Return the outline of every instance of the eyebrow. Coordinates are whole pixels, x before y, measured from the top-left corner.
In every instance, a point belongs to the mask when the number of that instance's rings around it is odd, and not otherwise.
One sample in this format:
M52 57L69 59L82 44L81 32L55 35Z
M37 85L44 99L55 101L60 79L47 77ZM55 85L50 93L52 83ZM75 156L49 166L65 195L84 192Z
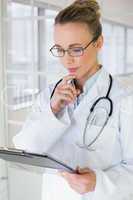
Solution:
M80 45L80 46L84 44L78 43L72 43L74 44L70 44L69 47L70 48L71 47ZM55 44L54 47L59 47L63 48L61 45L57 44Z
M79 46L83 45L79 43L75 43L68 46L71 47L76 46L81 45Z

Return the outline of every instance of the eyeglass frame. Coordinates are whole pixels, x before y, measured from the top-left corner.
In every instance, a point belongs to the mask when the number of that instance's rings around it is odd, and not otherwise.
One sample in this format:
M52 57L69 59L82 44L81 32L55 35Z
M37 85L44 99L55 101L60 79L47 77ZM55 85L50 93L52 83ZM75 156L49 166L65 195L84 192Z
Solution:
M79 56L72 56L69 52L70 48L66 49L66 50L62 48L64 54L62 55L64 56L56 56L52 53L52 49L55 47L57 46L55 45L52 47L50 49L51 54L55 57L64 57L65 56L65 52L68 52L69 55L73 57L78 57L83 56L84 52L84 50L88 48L90 45L90 44L94 42L98 39L99 35L97 35L84 47L77 47L82 49L82 54ZM76 47L75 46L75 48L76 48Z

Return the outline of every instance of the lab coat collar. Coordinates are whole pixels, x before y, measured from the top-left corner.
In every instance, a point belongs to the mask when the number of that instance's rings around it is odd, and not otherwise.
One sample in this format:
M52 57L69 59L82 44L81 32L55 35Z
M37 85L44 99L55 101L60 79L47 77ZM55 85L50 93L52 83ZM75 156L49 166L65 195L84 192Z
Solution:
M86 95L87 99L90 101L92 101L98 97L98 98L102 96L106 96L109 86L110 81L109 77L109 73L102 67L99 75L92 87L88 91Z
M89 89L90 91L90 89L95 83L101 71L102 66L96 73L89 78L88 79L85 83L83 87L83 95L86 95L88 91Z
M86 112L88 114L89 111L91 106L93 105L94 101L96 101L99 97L106 96L109 86L110 81L109 77L109 73L102 67L98 77L97 78L95 82L92 86L92 87L88 89L87 94L85 94L84 98L77 107L74 112L75 117L76 116L80 116L81 119L81 111L82 109L82 113L84 117ZM89 80L88 83L89 85Z

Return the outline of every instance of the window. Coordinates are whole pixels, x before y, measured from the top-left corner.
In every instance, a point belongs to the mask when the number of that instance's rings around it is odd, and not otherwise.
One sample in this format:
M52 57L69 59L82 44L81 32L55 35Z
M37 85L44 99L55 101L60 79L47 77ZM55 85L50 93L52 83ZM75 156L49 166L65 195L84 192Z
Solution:
M54 18L57 12L57 8L51 8L48 5L42 4L42 6L29 4L23 4L18 1L8 1L7 12L4 19L5 27L5 34L7 43L5 44L7 48L6 61L7 65L6 69L7 79L7 95L10 100L8 103L15 108L16 108L32 104L32 97L37 94L40 90L44 88L46 83L46 72L49 71L49 78L51 75L53 79L52 72L55 76L55 68L57 70L56 66L59 66L49 52L50 45L53 43L52 36Z
M4 27L3 31L4 41L4 55L5 59L4 71L5 79L3 91L1 92L3 100L5 112L5 128L3 132L6 137L6 143L9 147L13 147L12 138L20 131L23 124L28 115L31 110L31 106L33 103L34 98L38 93L42 89L45 87L46 81L50 80L50 75L56 78L55 69L54 71L53 65L55 65L55 61L49 52L49 48L50 44L53 45L52 35L54 18L59 8L55 6L37 2L34 4L35 1L25 0L3 0L2 2L5 6L6 12L4 13L3 22ZM4 182L8 185L9 193L9 199L14 199L16 200L26 194L24 198L28 200L30 199L34 200L41 199L42 187L41 189L42 181L42 174L34 173L34 170L30 172L22 170L8 166L8 183ZM5 192L1 199L3 199L4 194L5 196L4 200L7 200ZM49 76L45 77L48 71ZM17 181L21 178L21 181ZM3 191L3 184L2 189Z
M117 23L104 20L103 23L103 29L104 41L104 45L101 57L102 57L102 62L105 68L111 73L115 75L126 73L133 72L133 62L132 58L133 42L133 26L132 28L128 28L127 26L121 24L117 24Z
M127 68L128 72L133 72L133 58L132 54L133 50L133 28L131 29L132 28L128 28L127 31L127 47L126 58Z

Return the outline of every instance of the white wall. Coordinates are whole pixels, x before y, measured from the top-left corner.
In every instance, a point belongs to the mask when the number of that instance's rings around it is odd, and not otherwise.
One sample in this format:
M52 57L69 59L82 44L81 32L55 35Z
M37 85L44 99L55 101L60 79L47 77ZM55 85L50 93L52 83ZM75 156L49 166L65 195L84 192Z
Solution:
M41 172L40 174L36 172L25 170L18 167L18 169L16 166L16 168L11 165L10 164L8 171L9 169L9 183L8 181L9 187L9 199L7 200L44 200L46 199L41 199L42 191L42 176ZM26 166L22 166L22 168L24 167ZM28 169L27 167L26 169Z
M127 1L123 0L99 0L100 3L102 8L103 17L111 20L126 24L126 25L133 26L133 1L131 0L125 0Z

